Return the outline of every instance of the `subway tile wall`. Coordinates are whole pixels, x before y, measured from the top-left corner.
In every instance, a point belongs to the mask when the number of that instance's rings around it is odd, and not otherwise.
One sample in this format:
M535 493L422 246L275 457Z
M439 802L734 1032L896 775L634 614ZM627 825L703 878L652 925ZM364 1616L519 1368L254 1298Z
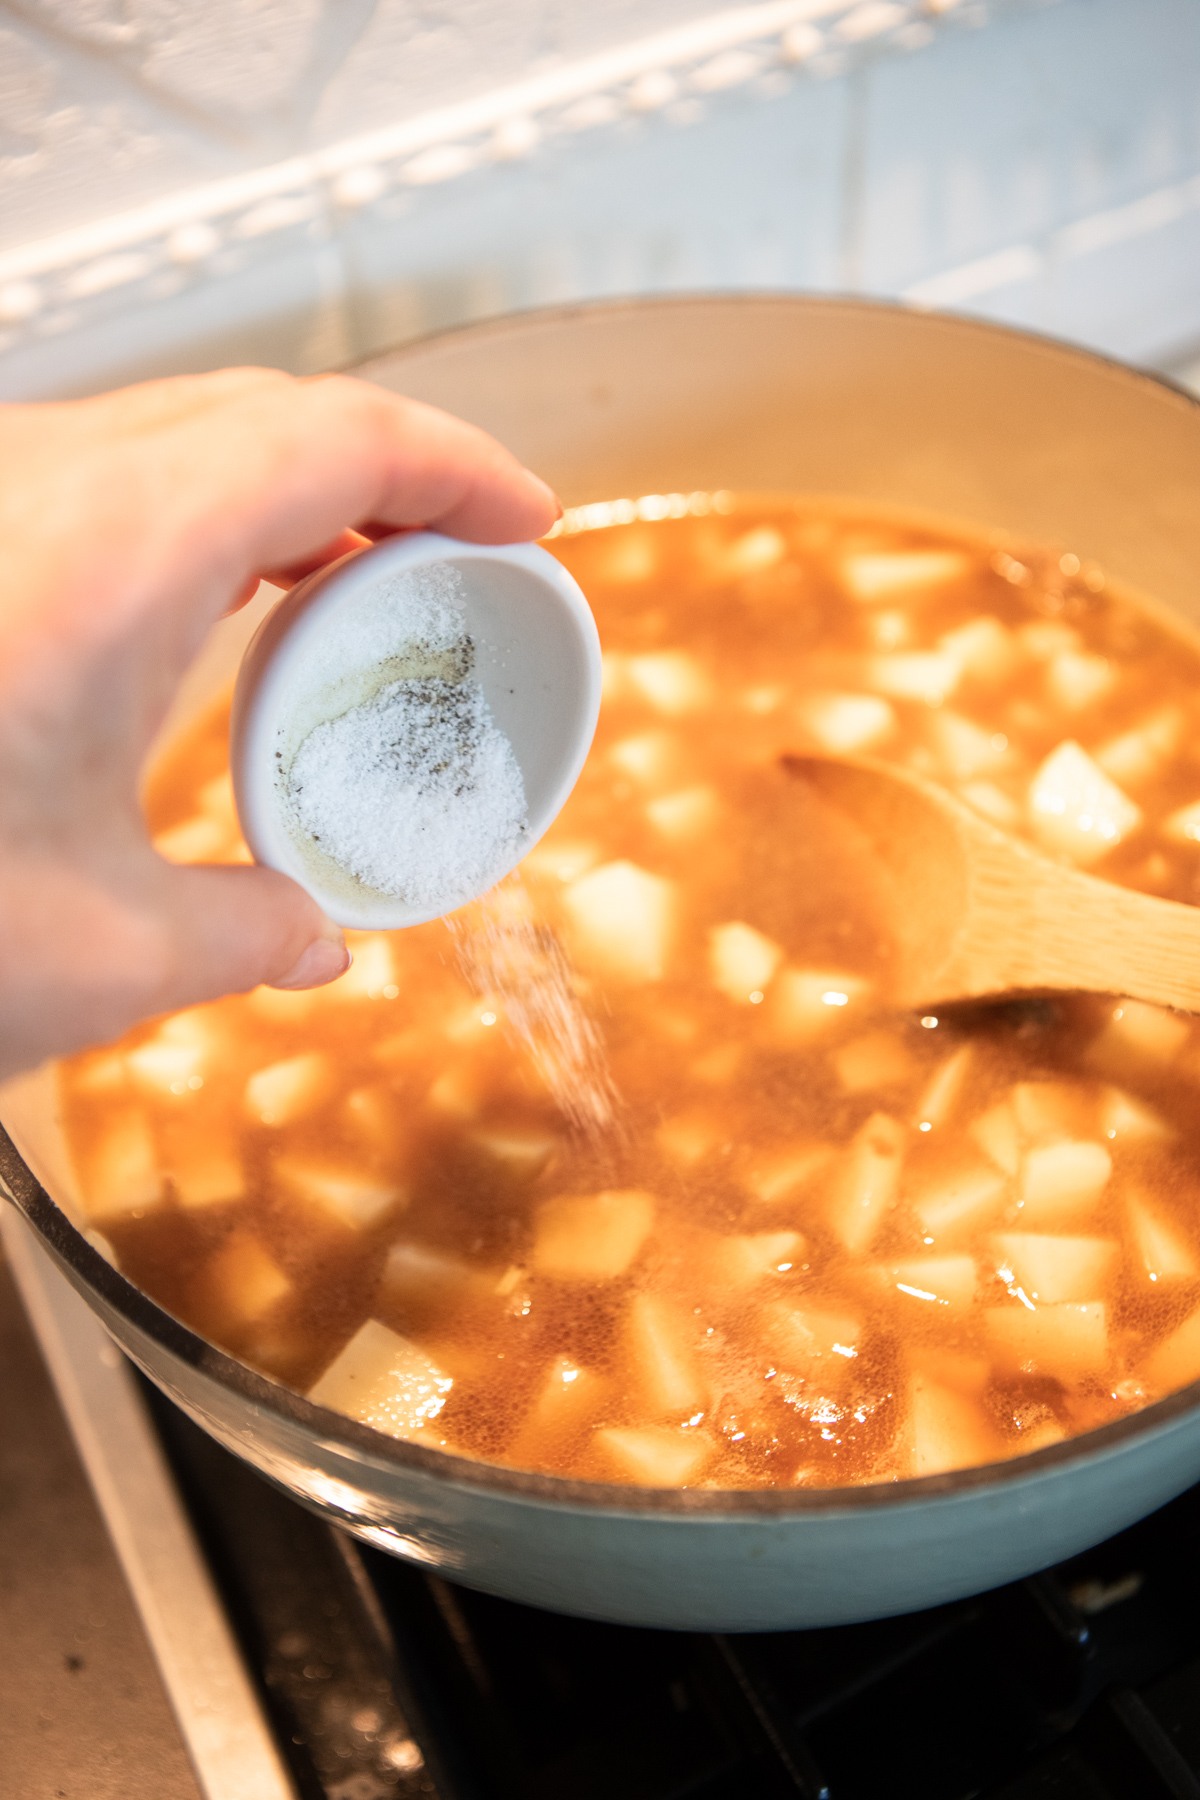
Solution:
M1070 337L1111 353L1187 372L1200 357L1200 9L1193 0L792 0L710 7L692 0L291 0L0 0L0 398L77 393L150 374L253 359L301 371L338 366L428 331L518 308L610 295L706 288L838 289L948 306Z

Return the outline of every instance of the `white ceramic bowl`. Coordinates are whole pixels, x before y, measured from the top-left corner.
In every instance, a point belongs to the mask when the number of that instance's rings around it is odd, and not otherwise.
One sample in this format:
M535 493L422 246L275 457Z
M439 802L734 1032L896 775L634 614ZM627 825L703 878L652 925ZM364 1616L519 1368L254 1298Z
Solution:
M474 671L496 724L508 738L523 776L528 824L512 856L486 871L479 893L506 875L548 829L575 785L591 744L599 712L601 680L600 644L593 616L576 582L559 562L536 544L480 546L424 531L399 536L344 558L302 581L266 616L244 654L235 693L230 742L233 782L243 833L257 860L294 878L340 924L362 930L417 926L478 895L459 893L446 905L423 909L361 882L289 827L285 787L287 770L303 736L329 714L331 692L336 713L366 697L373 670L353 653L354 613L383 582L432 563L449 564L462 579L461 602L475 653Z

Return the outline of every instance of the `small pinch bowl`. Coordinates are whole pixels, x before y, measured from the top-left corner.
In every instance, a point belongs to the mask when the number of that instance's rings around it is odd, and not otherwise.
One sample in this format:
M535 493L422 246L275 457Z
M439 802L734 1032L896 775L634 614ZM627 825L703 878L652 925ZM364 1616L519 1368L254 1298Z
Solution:
M329 689L328 653L336 643L343 667L337 685L339 713L369 695L345 669L345 635L350 614L382 582L432 564L450 564L460 576L466 627L475 648L474 678L479 682L496 725L508 738L523 776L528 822L511 859L487 870L480 892L509 873L551 825L578 779L594 735L600 706L601 664L599 636L585 597L567 570L538 544L478 545L421 530L398 536L342 558L298 583L266 616L246 649L236 684L230 736L231 771L242 830L256 860L295 879L338 924L357 929L393 929L425 923L479 895L464 892L444 906L422 908L365 884L313 848L303 849L288 825L277 760L282 731L293 755L300 737L327 716L320 708Z

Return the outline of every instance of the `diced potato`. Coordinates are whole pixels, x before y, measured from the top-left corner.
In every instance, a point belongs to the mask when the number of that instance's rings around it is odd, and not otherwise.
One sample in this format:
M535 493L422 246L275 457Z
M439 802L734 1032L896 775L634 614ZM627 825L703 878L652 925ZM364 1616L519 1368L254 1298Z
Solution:
M1087 1213L1095 1206L1108 1183L1112 1169L1111 1155L1104 1146L1095 1142L1066 1140L1030 1150L1024 1158L1019 1189L1024 1225L1060 1223Z
M78 1174L87 1217L92 1222L114 1221L156 1203L162 1194L162 1179L149 1122L140 1106L114 1106L105 1116L103 1129L86 1154L79 1159Z
M1082 639L1076 630L1060 621L1037 619L1028 621L1016 628L1014 635L1023 653L1037 662L1047 662L1056 655L1077 650L1081 647Z
M243 1324L259 1321L292 1289L292 1283L262 1244L251 1234L239 1230L209 1260L206 1271L206 1285L220 1311L232 1322Z
M799 1266L805 1254L806 1241L800 1233L787 1230L733 1235L714 1235L705 1262L716 1285L726 1291L751 1285L773 1274L786 1273Z
M246 1180L233 1120L226 1118L206 1119L201 1130L190 1126L164 1125L162 1133L162 1172L170 1181L179 1205L190 1210L242 1198L246 1191Z
M606 1191L592 1196L565 1196L545 1201L538 1209L532 1264L534 1272L562 1280L606 1280L623 1274L635 1260L653 1224L657 1205L652 1195L640 1189Z
M835 1369L855 1359L862 1328L860 1319L855 1314L819 1305L795 1305L781 1301L765 1305L760 1313L763 1329L762 1346L772 1362L791 1373L801 1373L823 1363L827 1369Z
M1004 830L1017 830L1021 824L1022 812L1017 803L995 783L983 781L973 781L962 784L959 789L960 797L977 812Z
M682 715L704 708L712 699L712 687L708 675L694 656L684 651L666 651L631 656L628 665L631 680L644 698L659 711L671 717Z
M431 1428L442 1411L453 1387L453 1379L433 1362L417 1346L376 1320L367 1320L309 1391L310 1399L396 1437L409 1440L435 1436Z
M1200 1308L1151 1351L1138 1370L1142 1382L1154 1393L1163 1394L1173 1392L1200 1379Z
M1089 1301L1101 1298L1116 1268L1120 1245L1113 1239L1081 1236L1055 1236L1018 1232L996 1234L990 1241L997 1268L1010 1270L1010 1278L1030 1299L1045 1304L1073 1301Z
M989 731L963 716L948 709L940 708L931 715L928 724L928 735L945 775L955 782L966 782L1002 769L1014 760L1004 735Z
M346 940L354 958L350 969L333 983L320 990L323 1001L341 1003L397 997L385 990L397 987L393 942L390 935L382 932L348 932Z
M621 771L647 787L662 787L673 782L688 765L678 733L661 728L623 738L609 748L608 757Z
M609 706L636 697L637 691L634 687L629 672L629 658L627 654L609 651L604 651L601 660L602 688L602 702Z
M984 1356L948 1349L942 1341L926 1342L916 1339L907 1345L907 1359L913 1375L924 1379L935 1386L947 1388L975 1399L982 1398L991 1380L992 1372L990 1361Z
M610 1385L594 1371L565 1356L558 1356L552 1360L537 1396L514 1438L507 1447L506 1459L520 1466L553 1467L556 1453L561 1454L564 1439L576 1435L588 1425L604 1402Z
M720 577L727 579L736 579L762 572L776 565L787 554L787 540L776 527L768 525L754 527L740 535L721 552L717 564Z
M1119 1087L1106 1087L1101 1093L1098 1109L1100 1127L1105 1137L1132 1147L1166 1143L1176 1138L1175 1129L1158 1113Z
M1133 1000L1124 1000L1112 1010L1108 1023L1088 1048L1086 1060L1091 1066L1105 1073L1154 1073L1176 1059L1191 1037L1191 1025L1187 1019L1166 1009Z
M204 813L200 813L174 826L155 834L152 840L155 851L170 863L185 865L217 861L233 848L236 840L227 826L220 820Z
M692 1167L727 1137L728 1126L719 1116L712 1113L690 1112L664 1122L655 1135L659 1146L669 1159L685 1168Z
M895 711L889 702L877 695L862 694L814 693L798 702L793 715L799 727L823 749L834 755L848 755L875 747L892 734L896 725Z
M244 998L243 1003L256 1015L274 1024L293 1025L307 1019L318 1009L319 997L325 989L293 991L280 990L261 985Z
M1047 690L1052 701L1066 711L1082 711L1110 692L1117 678L1116 670L1107 658L1090 652L1065 650L1052 657L1046 671Z
M1016 1300L1005 1306L984 1309L982 1316L987 1340L998 1362L1026 1371L1070 1381L1085 1375L1103 1373L1110 1359L1105 1306L1100 1302L1046 1304L1031 1310Z
M1108 740L1094 751L1094 760L1110 778L1124 788L1136 788L1153 779L1175 753L1183 739L1187 716L1179 706L1164 706L1147 715L1138 725Z
M979 1466L990 1463L1002 1453L999 1433L980 1403L957 1389L938 1384L921 1375L914 1375L910 1384L908 1430L912 1445L911 1474L917 1477L933 1475L954 1469Z
M679 843L702 837L713 829L721 815L720 799L714 788L703 783L658 798L648 803L645 810L650 822L670 842Z
M276 1062L256 1071L246 1082L244 1102L248 1115L264 1124L275 1127L286 1125L323 1104L331 1095L337 1084L337 1073L331 1058L321 1052L311 1051Z
M1080 1135L1094 1125L1096 1109L1094 1092L1082 1084L1065 1079L1016 1082L1008 1091L1008 1098L1020 1137L1026 1142L1040 1143Z
M893 698L940 705L942 700L953 694L959 683L961 669L956 659L946 651L929 652L913 651L874 656L867 659L864 671L865 686Z
M938 641L938 647L955 658L968 678L982 686L998 687L1010 678L1025 659L1025 653L1012 632L992 615L982 615L944 634Z
M450 1253L411 1241L393 1243L388 1252L380 1280L379 1293L400 1304L442 1307L472 1303L497 1295L497 1269L472 1264Z
M571 920L587 951L609 971L635 981L657 980L662 976L674 933L676 906L675 884L638 867L630 861L614 861L601 866L566 886L564 899Z
M601 846L594 841L586 840L560 839L549 833L526 857L521 865L523 870L539 876L551 877L563 883L574 881L598 863L602 854Z
M170 1091L180 1095L191 1084L193 1090L202 1084L204 1075L212 1063L228 1063L232 1049L230 1028L213 1007L197 1007L184 1010L166 1019L152 1036L126 1055L127 1070L137 1084L152 1092Z
M970 1135L994 1163L1008 1175L1015 1176L1020 1168L1021 1148L1015 1116L1008 1099L997 1102L983 1113L970 1127Z
M712 1454L713 1444L708 1436L693 1428L648 1428L606 1427L596 1431L591 1439L594 1454L613 1479L643 1486L671 1488L686 1486Z
M929 1077L914 1110L914 1117L919 1125L940 1129L953 1119L960 1109L974 1073L977 1060L976 1045L969 1039L951 1052Z
M979 1162L969 1162L952 1169L939 1171L911 1195L911 1202L925 1233L941 1246L946 1241L969 1241L976 1232L997 1218L1008 1202L1008 1181L992 1165Z
M909 604L928 598L939 598L947 585L963 578L971 568L971 558L967 553L951 550L931 549L851 554L843 558L839 570L842 583L850 598L865 604L889 603L902 599Z
M955 1313L964 1313L970 1309L974 1298L977 1280L975 1261L970 1255L961 1254L928 1256L909 1259L887 1266L887 1281L905 1298L943 1305Z
M1174 1277L1193 1278L1200 1276L1200 1255L1183 1239L1174 1223L1167 1223L1141 1196L1132 1196L1127 1203L1127 1214L1134 1255L1148 1276L1158 1281Z
M554 1151L557 1141L553 1135L539 1130L522 1130L514 1126L506 1129L498 1127L486 1130L476 1130L469 1134L468 1142L485 1153L512 1173L525 1177L532 1177L544 1166Z
M863 1012L871 993L871 984L859 977L836 971L787 968L776 974L767 998L765 1012L774 1035L786 1045L799 1047L815 1040L846 1022L847 1018Z
M906 1133L896 1120L883 1113L875 1113L862 1125L843 1156L834 1176L829 1211L830 1226L841 1243L854 1254L868 1248L895 1202L903 1160Z
M407 1192L398 1184L362 1173L355 1163L322 1162L308 1157L295 1156L276 1159L272 1166L273 1175L285 1189L301 1199L316 1206L341 1225L356 1230L366 1230L387 1212L407 1202Z
M757 1161L745 1177L745 1185L756 1198L768 1204L786 1200L794 1196L827 1171L837 1152L828 1144L802 1144Z
M666 1414L687 1417L707 1409L710 1402L709 1384L698 1363L696 1347L697 1320L657 1297L643 1293L632 1296L627 1310L622 1335L633 1393L639 1416L656 1418Z
M737 921L712 927L708 935L709 968L714 985L732 1001L749 1004L753 992L761 997L784 956L783 948L750 925Z
M834 1052L832 1059L841 1087L848 1093L863 1093L905 1083L914 1076L918 1065L901 1036L894 1030L879 1028L853 1040Z
M1200 842L1200 801L1185 805L1173 812L1163 821L1162 828L1165 835L1173 842L1184 845L1189 845Z
M341 1104L337 1115L339 1123L365 1152L378 1155L393 1152L406 1134L407 1109L403 1108L394 1088L385 1082L376 1082L353 1089Z
M1076 742L1066 740L1050 753L1033 777L1029 792L1029 821L1036 837L1046 850L1067 856L1084 868L1096 863L1139 827L1142 819L1141 811Z
M426 1106L435 1113L466 1122L477 1118L482 1109L488 1094L488 1083L485 1071L473 1060L468 1058L453 1064L442 1072L430 1086L425 1097Z
M74 1066L60 1065L60 1078L68 1082L71 1093L111 1098L127 1092L129 1071L126 1057L121 1051L93 1052L86 1053L83 1060Z

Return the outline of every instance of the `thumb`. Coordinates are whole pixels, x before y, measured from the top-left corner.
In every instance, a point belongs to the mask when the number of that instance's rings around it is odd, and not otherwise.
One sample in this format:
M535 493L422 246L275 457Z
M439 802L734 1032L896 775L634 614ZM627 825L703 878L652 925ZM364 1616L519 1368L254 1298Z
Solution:
M164 865L159 907L168 945L160 996L155 1009L165 1011L265 984L290 989L318 987L335 979L349 967L351 958L340 929L299 885L286 876L265 866Z

